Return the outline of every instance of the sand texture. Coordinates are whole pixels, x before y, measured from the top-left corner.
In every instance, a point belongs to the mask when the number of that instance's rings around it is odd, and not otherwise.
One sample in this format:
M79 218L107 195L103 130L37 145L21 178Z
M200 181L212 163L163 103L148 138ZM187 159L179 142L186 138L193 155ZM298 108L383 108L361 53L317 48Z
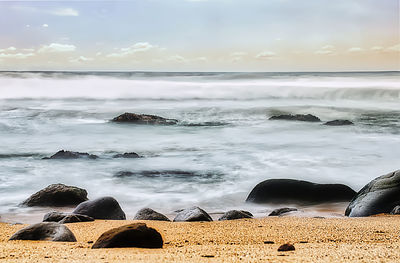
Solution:
M76 236L78 243L64 243L41 241L7 241L10 236L25 225L0 224L0 262L400 262L400 216L377 216L365 218L311 218L289 217L272 217L260 219L247 219L218 222L207 222L179 223L151 221L124 221L98 220L94 222L67 224ZM112 228L133 222L143 222L159 231L162 235L165 243L163 249L116 248L112 249L90 249L92 243L104 232ZM288 252L277 252L278 247L285 242L293 243L296 250Z

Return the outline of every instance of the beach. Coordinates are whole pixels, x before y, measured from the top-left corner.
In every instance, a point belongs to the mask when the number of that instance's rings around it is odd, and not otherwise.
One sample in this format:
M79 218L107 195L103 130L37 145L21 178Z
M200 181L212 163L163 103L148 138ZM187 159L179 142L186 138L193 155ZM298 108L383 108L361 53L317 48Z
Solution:
M293 217L271 217L256 219L246 219L226 221L202 222L171 222L149 221L115 220L97 220L93 222L66 224L76 236L78 242L16 241L7 241L12 234L25 226L0 223L0 261L5 262L270 262L398 262L400 258L400 237L399 232L400 216L381 215L372 217L358 218L315 218ZM92 244L101 234L109 229L135 222L143 222L159 231L163 237L164 245L162 249L121 248L103 249L91 249ZM278 252L278 246L288 242L294 244L296 251Z

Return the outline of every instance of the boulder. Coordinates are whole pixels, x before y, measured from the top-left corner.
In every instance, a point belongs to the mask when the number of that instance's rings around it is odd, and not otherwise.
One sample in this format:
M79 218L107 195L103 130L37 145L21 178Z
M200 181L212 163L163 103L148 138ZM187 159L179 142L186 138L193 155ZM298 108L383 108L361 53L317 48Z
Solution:
M43 158L44 159L76 159L80 158L97 159L98 157L99 156L86 153L77 152L61 150L59 151L53 155L52 156Z
M152 228L147 227L145 223L135 223L126 225L116 228L110 230L102 234L94 244L91 249L106 248L124 248L128 247L147 248L163 248L163 240L161 234L156 230Z
M399 205L395 207L394 207L390 213L390 214L395 215L399 215L400 213L400 205Z
M338 126L353 125L354 123L348 120L332 120L334 121L329 121L325 123L324 124L324 125L333 126Z
M128 153L118 154L114 155L113 158L140 158L140 157L137 153L133 152L126 152Z
M173 221L176 222L184 222L203 221L213 221L211 217L205 211L198 207L192 207L190 208L184 209L179 212L178 213L174 219Z
M113 197L103 197L93 200L86 201L78 205L72 213L77 214L86 215L95 219L100 219L121 220L125 220L126 216L119 204Z
M241 210L229 210L231 211L226 212L218 219L219 221L228 220L233 220L247 218L252 218L253 216L250 212Z
M280 216L286 213L288 213L294 211L298 211L298 209L294 208L290 208L287 207L283 208L279 208L272 211L268 216Z
M112 119L113 122L130 123L139 124L160 125L172 125L177 124L178 120L172 119L167 119L159 116L153 115L140 114L130 113L124 113Z
M368 216L381 213L389 213L398 205L400 205L400 170L398 170L388 174L378 177L373 180L362 188L353 199L352 199L345 212L345 215L351 217L361 217Z
M143 208L137 212L133 219L136 220L151 220L166 221L170 221L166 216L153 210L149 208Z
M281 245L278 249L278 251L282 252L287 251L294 251L295 249L294 245L289 243L288 243Z
M42 240L49 241L70 242L75 242L77 241L73 233L64 225L58 223L52 222L44 222L32 225L31 225L20 230L11 236L9 240Z
M318 184L305 181L289 179L271 179L262 182L255 186L247 198L246 202L260 203L283 204L313 204L335 202L341 202L350 201L355 196L356 192L346 185L340 184Z
M54 211L48 213L44 215L43 222L57 222L61 224L68 223L83 222L94 221L94 218L85 215L66 213Z
M282 115L278 115L270 117L269 120L287 120L296 121L315 122L320 122L321 120L317 117L313 115L309 114L303 115L305 114L298 114L294 115L290 114L284 114Z
M69 206L76 205L87 200L88 200L87 195L87 190L72 186L68 186L63 184L52 184L30 196L30 197L21 203L21 205L26 206Z
M56 211L52 211L45 214L43 218L43 222L58 222L62 220L67 214L67 213L60 212Z

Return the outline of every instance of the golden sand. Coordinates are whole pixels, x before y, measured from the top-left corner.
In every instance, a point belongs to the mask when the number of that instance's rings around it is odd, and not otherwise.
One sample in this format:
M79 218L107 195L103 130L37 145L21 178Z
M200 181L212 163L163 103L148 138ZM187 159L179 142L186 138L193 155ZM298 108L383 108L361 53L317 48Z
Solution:
M0 223L0 262L400 262L400 216L379 216L363 218L310 218L288 217L272 217L260 219L247 219L217 222L182 222L178 223L151 221L126 221L98 220L94 222L66 224L74 233L79 242L72 243L37 241L7 241L10 236L24 226ZM158 249L124 248L104 249L90 249L92 243L106 230L134 222L143 222L159 231L164 239L164 248ZM278 246L287 242L294 244L296 250L288 252L277 252Z

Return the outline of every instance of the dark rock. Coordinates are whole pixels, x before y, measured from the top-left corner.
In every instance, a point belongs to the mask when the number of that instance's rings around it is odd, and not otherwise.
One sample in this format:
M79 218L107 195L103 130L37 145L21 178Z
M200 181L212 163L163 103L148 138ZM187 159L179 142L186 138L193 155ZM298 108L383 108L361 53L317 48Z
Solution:
M125 220L126 216L119 204L113 197L103 197L93 200L86 201L78 205L72 213L75 214L87 215L95 219L102 219L121 220Z
M44 215L43 222L57 222L61 221L64 217L68 215L67 213L60 212L56 211L52 211L52 212L47 213Z
M298 114L294 115L290 114L284 114L282 115L278 115L270 117L269 120L286 120L297 121L316 122L320 122L321 120L317 117L313 115L309 114L303 115L305 114Z
M205 211L198 207L193 207L185 209L184 209L179 212L176 216L173 221L176 222L184 222L203 221L213 221L212 219Z
M30 196L28 199L21 203L21 205L28 206L67 206L76 205L87 200L87 190L72 186L68 186L63 184L52 184Z
M94 155L86 153L77 152L60 150L61 151L59 151L53 155L52 156L43 158L44 159L74 159L83 158L96 159L99 157L96 155Z
M295 249L294 245L289 243L288 243L281 245L278 249L278 251L294 251Z
M147 227L145 223L134 223L131 224L112 229L102 234L95 243L92 247L92 249L103 248L123 248L127 247L150 248L163 248L163 241L162 237L158 231L152 228Z
M44 240L49 241L70 242L76 242L76 239L73 233L65 226L61 224L53 222L44 222L32 225L31 225L20 230L11 236L10 240Z
M284 203L289 204L313 204L333 202L339 202L350 201L355 196L356 192L347 186L340 184L318 184L305 181L288 179L271 179L262 182L255 186L247 198L246 202L280 204Z
M172 125L177 124L178 120L172 119L167 119L159 116L142 114L129 113L125 113L123 114L118 116L112 119L113 122L118 122L129 123L140 124L161 125Z
M241 210L230 210L222 215L218 220L220 221L225 220L233 220L245 218L251 218L254 216L249 212Z
M153 210L149 208L143 208L137 212L133 219L136 220L151 220L166 221L170 221L166 216Z
M94 218L93 218L89 216L77 214L68 214L60 221L58 222L61 224L71 223L86 222L94 221Z
M133 152L128 152L130 153L117 154L112 157L114 158L140 158L140 157L137 153Z
M135 173L128 171L120 171L116 173L115 172L114 177L121 177L119 178L124 177L129 177L134 175Z
M264 241L264 244L275 244L275 242L273 241Z
M268 216L280 216L286 213L288 213L294 211L298 211L298 209L294 208L290 208L287 207L283 208L279 208L272 211Z
M394 207L390 213L390 214L395 215L399 215L400 213L400 205L399 205L395 207Z
M376 178L362 188L353 199L352 199L345 212L345 216L356 217L361 217L368 216L381 213L389 213L398 205L400 205L400 170L398 170L382 176Z
M353 125L354 123L348 120L332 120L334 121L329 121L325 123L324 124L324 125L333 126L338 126Z

